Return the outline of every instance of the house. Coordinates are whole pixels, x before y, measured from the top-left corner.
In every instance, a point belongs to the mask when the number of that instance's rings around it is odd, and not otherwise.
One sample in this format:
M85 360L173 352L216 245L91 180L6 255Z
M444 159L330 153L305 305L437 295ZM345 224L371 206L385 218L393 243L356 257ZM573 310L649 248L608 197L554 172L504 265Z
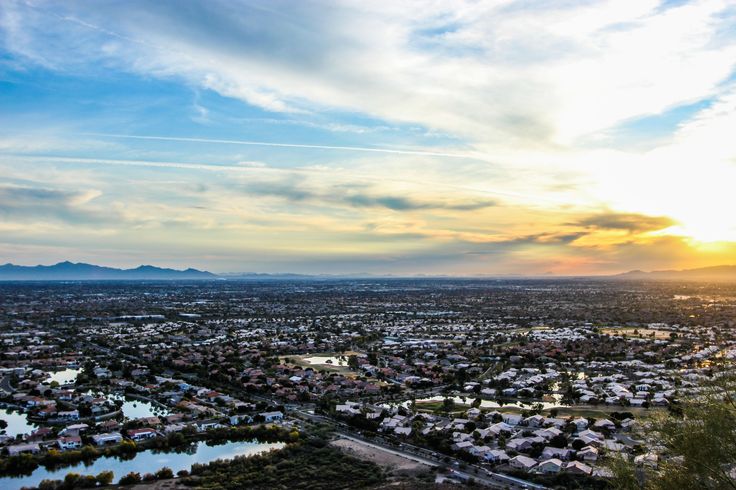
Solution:
M79 411L77 410L71 410L69 411L59 411L57 414L57 418L61 420L77 420L80 418Z
M54 433L50 427L42 427L32 432L28 438L28 442L38 441L42 441Z
M82 447L82 442L81 437L77 436L67 436L65 437L60 437L57 441L58 446L61 450L65 450L78 449Z
M601 441L604 439L603 435L594 431L590 430L585 430L581 432L580 432L578 436L580 438L589 438Z
M590 446L585 446L577 453L577 457L581 460L585 461L594 462L598 459L598 449L594 447Z
M542 457L547 459L551 459L556 458L563 460L568 460L572 458L573 452L572 450L565 448L546 447L542 453Z
M89 425L82 423L80 424L73 424L66 427L60 432L60 435L65 436L76 436L89 429ZM106 429L109 430L111 429Z
M248 415L240 414L236 415L232 415L229 417L229 421L230 425L234 425L232 426L243 424L248 424L252 423L252 417Z
M36 454L40 452L40 447L38 443L29 443L27 444L21 444L9 446L7 448L9 456L17 456L21 454Z
M509 465L514 468L521 470L528 471L537 465L537 462L533 459L529 457L520 455L514 457L509 460Z
M268 423L283 420L284 416L282 412L278 411L273 411L271 412L263 412L258 415L262 416L264 418L264 422Z
M109 433L105 433L94 435L91 437L96 446L102 446L116 444L120 443L123 439L122 435L118 432L113 432Z
M103 430L108 432L119 431L122 427L120 423L113 419L112 419L104 421L98 424L98 427Z
M197 425L197 431L200 432L223 427L219 422L215 421L205 421L203 422L199 422L195 425Z
M565 471L574 474L591 475L593 468L583 463L576 461L572 461L565 464Z
M474 447L472 441L466 440L455 443L451 447L452 449L456 451L464 450L467 451Z
M135 420L143 425L145 425L151 427L155 427L161 425L161 421L159 417L155 416L151 416L149 417L143 417Z
M581 431L586 430L589 424L588 420L580 417L578 418L573 420L572 422L576 427L577 431Z
M186 425L181 423L177 424L170 424L164 425L163 430L165 434L171 434L169 433L179 432L183 431L186 427Z
M544 424L545 417L542 416L537 414L526 418L527 419L523 419L523 423L528 426L531 427L540 427Z
M536 469L540 472L546 474L555 474L560 472L563 468L563 462L556 458L552 458L541 462Z
M499 463L503 463L508 462L510 458L504 450L497 449L488 451L483 455L485 460L489 462Z
M472 446L469 451L473 456L475 456L480 457L491 450L490 447L483 445L485 446Z
M479 418L481 414L481 413L480 409L474 407L467 410L466 414L468 418L469 419L474 420Z
M598 420L593 424L593 428L598 429L615 430L616 426L613 422L607 419L600 419L602 420Z
M93 371L95 376L100 379L109 379L112 375L111 371L109 369L100 367L96 367Z
M521 452L530 449L532 446L532 441L526 438L521 438L517 439L513 439L506 442L506 448L514 451Z
M157 432L151 428L142 428L140 429L136 429L128 430L127 433L129 438L134 441L138 441L150 439L157 437Z
M398 435L406 436L410 435L412 431L412 427L398 427L394 428L394 433Z
M500 422L490 426L488 429L490 433L496 436L502 433L512 434L513 430L513 427L505 422Z

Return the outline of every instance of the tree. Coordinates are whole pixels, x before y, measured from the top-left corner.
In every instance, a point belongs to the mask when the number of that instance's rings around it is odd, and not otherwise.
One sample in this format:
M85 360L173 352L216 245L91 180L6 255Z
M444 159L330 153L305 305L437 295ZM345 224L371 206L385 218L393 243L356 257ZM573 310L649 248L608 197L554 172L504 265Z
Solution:
M159 479L170 479L174 477L173 471L169 468L167 467L163 467L155 473L156 478Z
M736 464L736 383L735 377L723 377L707 386L695 397L682 400L679 409L655 417L647 430L647 437L662 447L660 464L656 470L635 467L631 462L615 461L610 468L616 480L622 485L615 488L657 490L680 488L716 489L727 488L736 489L736 478L730 471Z
M447 397L443 399L442 410L444 412L449 414L449 412L453 411L455 407L455 401L451 398Z
M119 485L123 486L126 485L131 485L136 484L141 482L142 480L140 473L135 472L131 472L123 477L119 480Z
M74 473L68 473L65 477L62 484L63 488L73 489L77 485L81 478L81 475Z
M101 486L106 486L111 484L113 480L115 474L111 471L103 471L96 476L97 483Z
M347 364L350 369L356 370L359 368L359 364L358 359L356 355L349 355Z

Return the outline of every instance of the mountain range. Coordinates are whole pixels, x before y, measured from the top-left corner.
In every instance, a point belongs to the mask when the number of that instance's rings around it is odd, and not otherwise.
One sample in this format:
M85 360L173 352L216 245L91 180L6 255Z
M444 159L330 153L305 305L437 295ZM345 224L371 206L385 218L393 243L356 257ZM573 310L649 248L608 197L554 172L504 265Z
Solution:
M22 266L11 264L0 265L0 281L100 281L115 280L119 281L130 280L211 280L220 279L243 280L277 280L320 279L402 277L398 276L374 276L367 274L345 275L315 275L284 273L277 274L257 273L236 273L219 275L191 268L180 270L144 265L130 269L123 269L66 261L52 265ZM610 276L598 276L594 278L605 280L722 282L736 282L736 265L724 265L711 267L681 270L665 270L648 272L637 270ZM487 276L479 277L479 279L565 279L564 277L548 276ZM437 278L456 279L451 276L437 276ZM426 279L434 276L417 276Z
M48 266L41 265L33 266L20 266L12 264L0 265L0 281L62 281L70 280L74 281L87 280L197 280L218 279L215 274L190 268L185 270L178 270L145 265L130 269L121 269L94 265L83 263L74 263L67 261Z
M736 282L736 265L722 265L702 268L679 270L664 270L647 272L639 270L630 271L625 273L609 277L613 279L624 280L644 280L667 281L719 282Z

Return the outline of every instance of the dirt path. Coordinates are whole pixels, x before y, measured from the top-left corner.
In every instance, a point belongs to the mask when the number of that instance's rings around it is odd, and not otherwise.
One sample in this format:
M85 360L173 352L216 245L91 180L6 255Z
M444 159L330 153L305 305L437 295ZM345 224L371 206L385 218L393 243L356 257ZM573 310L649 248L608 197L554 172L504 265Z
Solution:
M332 445L339 448L347 453L360 459L368 460L376 464L390 469L393 474L414 475L428 470L428 466L401 456L377 449L357 441L340 438L331 442Z

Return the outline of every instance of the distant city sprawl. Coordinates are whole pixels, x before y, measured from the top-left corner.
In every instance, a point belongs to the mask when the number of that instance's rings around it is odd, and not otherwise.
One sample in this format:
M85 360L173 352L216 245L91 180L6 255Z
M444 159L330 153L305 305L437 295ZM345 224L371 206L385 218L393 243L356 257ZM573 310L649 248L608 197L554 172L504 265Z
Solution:
M258 459L287 460L319 472L324 466L352 468L353 473L338 471L333 481L360 482L365 487L394 481L412 485L471 481L494 488L568 487L607 488L629 473L636 481L655 481L657 471L684 457L674 447L663 447L655 429L729 376L736 351L733 310L736 303L736 285L628 282L603 280L301 280L136 283L7 283L0 286L3 487L63 488L121 481L122 484L175 478L178 485L221 485L224 489L256 484L242 474L257 474ZM159 451L170 455L163 466L139 453ZM240 484L225 485L225 475L241 475ZM270 476L273 486L288 477L287 472ZM232 463L213 462L249 454L250 459L232 459Z

